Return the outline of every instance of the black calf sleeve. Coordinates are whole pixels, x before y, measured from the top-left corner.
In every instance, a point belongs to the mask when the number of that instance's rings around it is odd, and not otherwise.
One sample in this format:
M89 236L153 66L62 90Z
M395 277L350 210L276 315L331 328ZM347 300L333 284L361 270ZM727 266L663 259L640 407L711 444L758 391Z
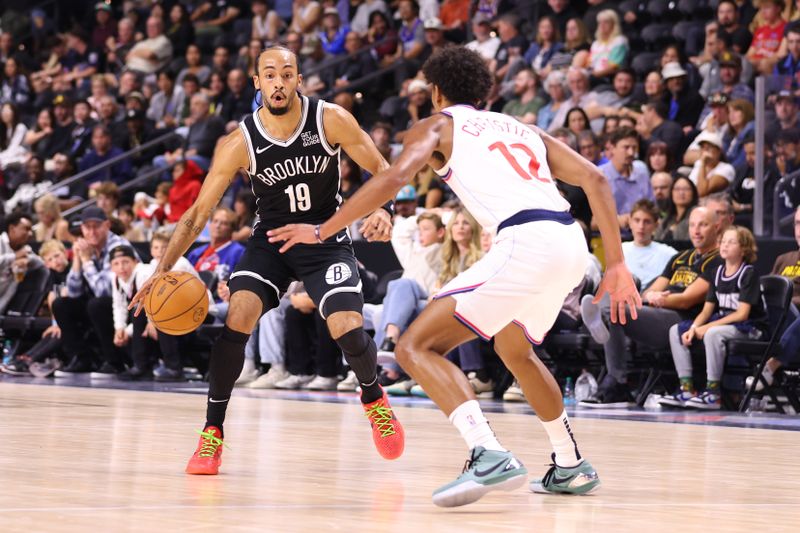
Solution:
M235 381L239 376L243 367L245 346L250 335L235 331L225 326L220 336L215 343L211 351L209 366L209 385L206 426L212 425L222 429L227 407Z
M370 403L382 397L382 391L377 381L377 348L373 339L364 331L361 326L346 333L335 340L343 352L345 359L357 377L362 389L361 399L363 403Z

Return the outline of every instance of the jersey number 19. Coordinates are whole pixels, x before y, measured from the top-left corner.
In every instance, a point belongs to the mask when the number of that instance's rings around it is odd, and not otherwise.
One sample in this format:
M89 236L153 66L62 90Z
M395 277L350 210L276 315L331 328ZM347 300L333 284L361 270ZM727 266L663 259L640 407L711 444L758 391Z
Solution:
M289 196L290 212L294 213L298 211L308 211L311 207L310 189L306 183L300 183L293 186L291 185L284 190L284 193Z

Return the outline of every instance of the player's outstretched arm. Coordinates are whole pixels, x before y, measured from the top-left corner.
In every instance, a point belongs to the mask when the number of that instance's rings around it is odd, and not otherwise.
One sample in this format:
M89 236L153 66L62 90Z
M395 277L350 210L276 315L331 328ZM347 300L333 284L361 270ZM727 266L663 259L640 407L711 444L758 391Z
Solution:
M389 164L381 154L370 137L359 125L353 115L338 105L326 103L323 116L324 127L327 139L334 145L339 145L355 163L373 175L388 168ZM365 238L370 241L387 241L391 238L392 226L391 214L384 209L376 209L364 222L362 230Z
M297 243L313 244L324 240L350 224L376 209L395 196L398 190L409 181L421 169L427 164L438 145L441 131L449 119L440 114L419 122L411 128L405 138L403 151L394 164L373 176L327 221L317 228L311 225L291 224L268 232L270 242L286 242L279 251L284 252Z
M136 317L140 313L144 300L144 296L148 293L153 282L160 275L171 270L174 265L201 233L209 217L239 169L249 167L249 158L242 132L238 129L226 137L218 147L212 160L211 168L203 183L198 197L195 202L181 217L155 272L141 287L128 306L129 310L136 306Z
M536 129L542 138L547 148L547 159L553 175L566 182L581 187L587 195L594 217L598 224L603 243L607 268L597 292L595 300L597 303L607 291L611 299L611 322L627 323L625 310L627 306L633 319L637 319L637 309L641 307L641 299L631 275L624 262L615 203L608 181L598 168L572 150L568 146L540 130Z

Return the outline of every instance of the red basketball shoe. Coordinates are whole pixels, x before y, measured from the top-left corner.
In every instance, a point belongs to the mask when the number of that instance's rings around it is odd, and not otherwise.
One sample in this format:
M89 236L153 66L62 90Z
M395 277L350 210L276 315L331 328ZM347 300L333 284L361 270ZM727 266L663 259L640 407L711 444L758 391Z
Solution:
M214 426L207 426L204 431L200 432L200 439L196 450L188 463L185 471L187 474L202 475L217 475L221 461L221 456L223 449L223 440L221 437L222 433L220 429Z
M374 443L379 453L383 458L391 460L399 458L402 454L404 450L404 431L402 426L395 416L384 390L382 398L371 403L366 404L362 404L365 411L365 415L369 418L372 428Z

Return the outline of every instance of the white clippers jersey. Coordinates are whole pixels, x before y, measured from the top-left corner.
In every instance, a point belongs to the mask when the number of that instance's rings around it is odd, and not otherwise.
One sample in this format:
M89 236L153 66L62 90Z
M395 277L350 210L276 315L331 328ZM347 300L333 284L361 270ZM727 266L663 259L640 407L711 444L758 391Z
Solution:
M453 131L452 154L449 161L438 173L456 194L467 209L486 230L494 231L501 222L521 211L531 209L540 209L565 212L571 207L558 191L548 166L546 149L541 137L530 128L511 117L502 114L477 110L469 106L456 105L441 111L453 119Z

